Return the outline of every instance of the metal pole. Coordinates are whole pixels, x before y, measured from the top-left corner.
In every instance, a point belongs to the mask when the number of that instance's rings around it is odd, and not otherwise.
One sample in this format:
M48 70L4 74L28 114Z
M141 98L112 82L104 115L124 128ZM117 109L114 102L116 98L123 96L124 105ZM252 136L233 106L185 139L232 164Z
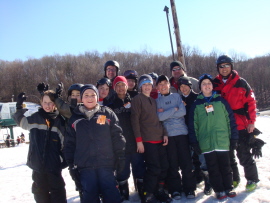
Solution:
M172 40L170 27L168 15L169 11L169 8L166 6L165 6L163 11L167 12L166 13L167 20L169 33L171 46L173 60L175 60L174 53L173 45Z

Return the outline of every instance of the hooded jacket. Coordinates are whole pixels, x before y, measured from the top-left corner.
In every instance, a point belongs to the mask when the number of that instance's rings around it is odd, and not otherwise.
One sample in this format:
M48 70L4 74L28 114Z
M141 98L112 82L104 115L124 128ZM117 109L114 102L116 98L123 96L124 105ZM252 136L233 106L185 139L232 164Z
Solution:
M35 171L40 172L60 172L65 164L63 157L62 151L64 139L65 127L65 122L61 115L60 117L58 110L52 113L46 113L41 107L38 112L35 113L28 117L25 117L23 114L25 113L26 109L17 110L13 117L16 123L22 128L29 131L29 139L30 143L29 148L27 160L27 166L28 166Z
M68 129L66 134L64 152L65 157L69 165L76 165L79 169L88 168L92 168L94 169L104 167L109 167L113 168L115 160L117 154L124 154L125 144L125 140L122 134L122 130L118 123L118 119L114 112L108 107L96 105L98 106L92 111L83 110L84 106L79 104L74 110L72 115L69 120ZM102 120L105 122L100 122Z
M237 130L242 130L247 128L248 124L254 124L256 120L256 102L254 93L249 84L242 78L238 75L237 71L233 70L232 71L232 72L225 84L222 79L222 75L219 74L214 80L214 90L222 96L229 104L234 113L237 125Z
M225 99L216 94L213 95L208 102L203 95L204 94L200 94L197 99L193 104L190 110L189 121L189 137L191 145L198 142L203 154L204 153L208 153L214 151L229 151L230 143L230 139L238 140L238 133L237 128L234 117L233 112L228 104ZM209 105L209 104L213 105L214 111L207 113L205 107Z

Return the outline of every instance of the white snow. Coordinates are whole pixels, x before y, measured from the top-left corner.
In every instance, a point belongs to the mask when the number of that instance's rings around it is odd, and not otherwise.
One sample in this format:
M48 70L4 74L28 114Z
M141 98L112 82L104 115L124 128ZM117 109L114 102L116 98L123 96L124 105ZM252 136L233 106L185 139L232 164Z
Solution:
M19 146L8 148L0 148L0 178L1 182L0 187L1 194L0 203L12 203L17 202L28 203L35 202L31 192L32 178L31 179L32 170L26 166L26 161L28 149L28 144L20 144ZM239 169L241 174L241 180L240 185L236 188L237 196L234 198L227 198L224 202L229 202L234 203L241 202L250 203L259 202L263 203L270 202L270 175L269 171L270 163L270 153L269 155L270 147L270 116L258 116L257 118L256 127L264 133L258 136L267 143L263 148L263 157L259 159L256 159L260 181L256 190L250 193L245 192L245 187L246 181L243 175L243 167L239 165ZM74 183L70 177L68 169L64 169L62 174L66 183L67 199L67 203L78 203L80 202L78 194L75 190ZM194 202L201 203L199 202L207 203L218 202L213 193L209 196L204 195L203 190L203 184L201 183L196 190L197 194L196 199L188 200L183 195L181 200L178 202ZM129 179L131 196L129 202L133 202L135 203L140 202L137 194L134 190L133 181L132 177ZM27 131L24 131L17 126L14 131L16 138L23 131L26 136L27 141L28 139L28 135ZM6 134L7 133L6 129L2 129L1 135Z

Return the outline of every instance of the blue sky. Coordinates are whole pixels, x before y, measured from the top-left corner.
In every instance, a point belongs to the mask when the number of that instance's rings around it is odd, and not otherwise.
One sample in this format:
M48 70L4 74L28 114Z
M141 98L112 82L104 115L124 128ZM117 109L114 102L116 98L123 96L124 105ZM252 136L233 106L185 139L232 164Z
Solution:
M0 0L0 60L12 61L17 59L24 60L31 58L40 58L46 55L61 55L70 54L77 55L89 51L107 52L120 51L140 52L144 50L154 53L169 55L171 51L166 15L163 9L166 4L169 8L169 17L172 34L173 32L173 23L169 0L105 0L24 0ZM236 53L252 57L270 54L270 28L269 24L270 18L270 0L229 0L225 1L215 0L175 0L182 42L184 45L198 48L202 54L207 54L215 49L228 54ZM175 50L175 37L172 36Z

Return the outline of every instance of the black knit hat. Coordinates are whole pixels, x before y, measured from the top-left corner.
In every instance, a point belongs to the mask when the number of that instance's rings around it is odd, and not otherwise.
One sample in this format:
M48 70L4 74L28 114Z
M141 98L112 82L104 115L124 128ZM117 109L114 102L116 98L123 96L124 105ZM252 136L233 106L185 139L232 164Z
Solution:
M176 66L180 66L185 72L185 69L183 65L180 61L173 61L170 65L170 71L172 71L172 69Z
M90 84L88 84L84 85L82 88L81 86L80 92L80 96L82 100L83 94L87 89L92 89L94 92L95 90L95 92L97 96L97 101L99 101L99 93L97 89L94 85Z
M199 79L199 88L201 91L201 84L203 80L208 79L209 79L213 86L213 77L209 74L204 74L200 76Z
M157 78L156 82L156 86L157 85L161 82L165 80L168 82L169 82L169 78L165 75L161 75Z
M179 87L183 84L189 86L192 90L192 83L189 78L190 77L183 76L178 79L178 83Z

